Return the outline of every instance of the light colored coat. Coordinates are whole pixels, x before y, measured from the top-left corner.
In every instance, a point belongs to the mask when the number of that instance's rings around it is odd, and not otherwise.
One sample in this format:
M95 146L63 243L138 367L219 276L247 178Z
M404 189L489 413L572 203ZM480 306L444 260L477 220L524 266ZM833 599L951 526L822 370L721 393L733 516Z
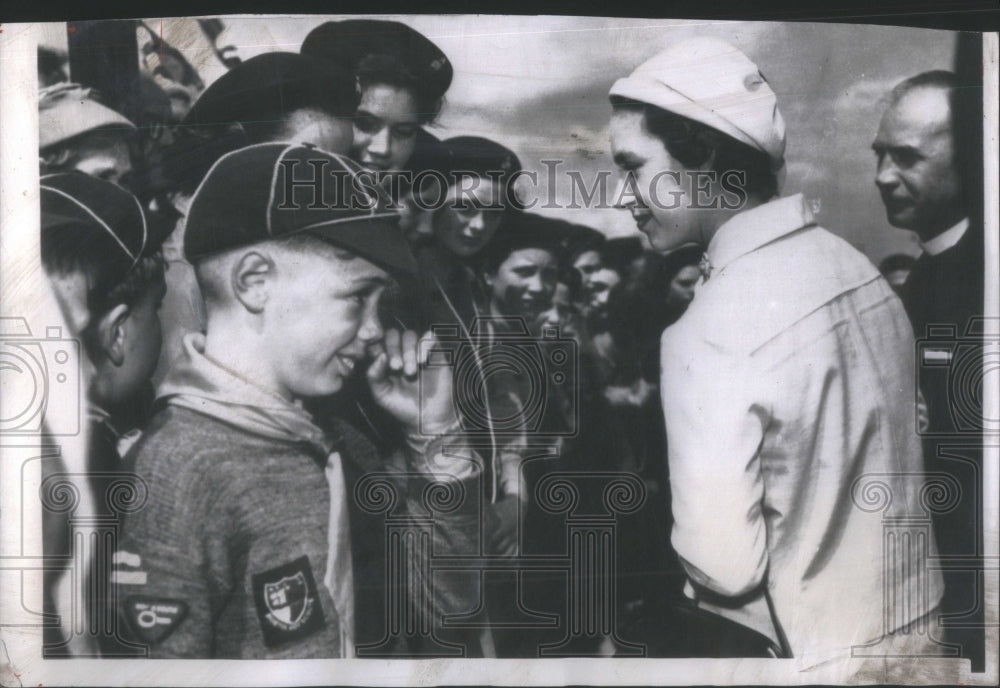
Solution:
M927 570L926 560L937 552L923 507L924 463L914 420L914 350L912 330L898 299L866 257L814 223L801 196L792 196L740 213L719 229L707 249L712 275L700 286L688 311L662 338L662 391L669 447L669 466L675 524L671 540L693 583L688 588L702 606L783 642L794 656L821 660L850 653L850 647L872 642L928 613L941 597L940 572ZM887 517L918 518L912 557L885 558ZM886 606L902 598L907 604Z

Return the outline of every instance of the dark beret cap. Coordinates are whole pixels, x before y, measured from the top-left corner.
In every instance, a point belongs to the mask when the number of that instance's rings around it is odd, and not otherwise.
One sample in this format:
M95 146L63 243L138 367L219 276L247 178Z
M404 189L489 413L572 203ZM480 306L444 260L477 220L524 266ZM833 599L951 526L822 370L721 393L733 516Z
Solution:
M193 196L186 222L184 252L187 259L193 262L213 254L302 233L308 233L353 252L392 273L403 275L413 274L416 269L414 258L398 224L399 216L386 192L355 162L343 156L321 150L307 144L263 143L245 147L224 155L212 167Z
M511 211L483 252L486 267L494 271L512 252L523 249L535 248L551 252L560 260L563 255L563 221L523 211Z
M511 187L507 185L508 180L522 169L519 159L513 151L489 139L471 136L455 137L440 142L425 131L422 136L418 133L416 150L409 165L410 171L416 175L422 172L436 171L450 184L456 184L460 176L472 175L496 181L503 186L505 206L523 211L523 206Z
M503 180L521 170L521 164L515 153L507 148L491 140L481 137L466 136L447 139L441 143L446 147L448 158L448 172L457 173L466 172L485 177L492 175Z
M309 107L323 110L335 116L353 117L360 99L351 73L325 61L294 53L272 52L256 56L239 64L211 84L187 113L182 125L199 126L214 124L277 122L296 110Z
M444 95L451 83L453 75L452 65L440 48L420 33L400 22L380 20L352 19L321 24L308 34L301 47L301 54L325 59L353 74L365 58L372 55L380 55L394 58L408 69L422 84L431 98L438 99Z
M78 172L43 175L39 182L41 218L41 232L45 234L56 233L63 227L71 226L86 227L93 232L95 241L105 244L128 264L133 266L141 259L158 251L169 232L157 232L147 222L139 201L129 192L113 183Z
M513 151L493 141L477 136L458 136L442 141L420 128L417 132L417 143L408 166L411 171L416 172L434 171L438 172L451 182L458 173L474 174L483 177L491 177L503 180L521 170L521 162Z

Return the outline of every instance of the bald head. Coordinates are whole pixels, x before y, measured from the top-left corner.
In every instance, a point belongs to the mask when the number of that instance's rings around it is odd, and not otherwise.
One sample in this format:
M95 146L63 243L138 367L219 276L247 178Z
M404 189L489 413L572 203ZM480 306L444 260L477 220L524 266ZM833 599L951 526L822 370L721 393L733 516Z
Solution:
M952 120L953 84L945 72L930 72L904 81L892 91L890 105L883 116L872 147L877 159L877 171L875 182L881 194L889 224L916 232L925 241L948 229L964 217L960 176L956 159Z

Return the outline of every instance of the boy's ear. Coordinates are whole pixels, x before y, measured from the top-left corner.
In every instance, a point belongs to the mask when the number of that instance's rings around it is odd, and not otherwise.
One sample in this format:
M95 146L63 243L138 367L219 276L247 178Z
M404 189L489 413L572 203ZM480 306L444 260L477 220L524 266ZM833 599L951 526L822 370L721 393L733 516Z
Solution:
M275 265L272 259L265 254L254 250L243 254L233 265L231 276L231 285L235 296L248 311L255 314L262 312L268 297L267 286L269 279L274 275Z
M97 343L101 354L114 365L118 367L124 363L125 355L125 323L132 311L127 304L118 304L99 319L96 327Z

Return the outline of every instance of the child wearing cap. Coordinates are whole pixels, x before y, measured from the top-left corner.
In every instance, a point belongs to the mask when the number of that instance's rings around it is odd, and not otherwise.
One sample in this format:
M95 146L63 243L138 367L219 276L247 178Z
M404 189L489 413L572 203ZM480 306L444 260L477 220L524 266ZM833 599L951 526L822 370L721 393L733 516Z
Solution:
M94 422L91 444L103 448L91 457L94 470L110 470L118 464L115 444L130 428L118 425L118 412L132 403L148 382L160 350L160 328L157 310L164 294L164 266L160 250L162 239L151 232L137 198L116 185L75 172L43 176L40 182L42 222L41 243L42 264L73 327L79 333L93 371L88 396L90 416Z
M39 90L39 151L42 173L81 171L96 177L117 183L128 177L133 168L128 141L137 128L130 120L102 103L95 91L73 83L59 83Z
M173 185L171 197L161 199L165 215L175 223L176 229L165 244L164 253L170 269L167 274L168 289L163 309L164 345L154 379L158 383L164 378L173 360L181 353L183 336L189 332L203 332L205 324L204 306L191 265L183 256L184 223L191 196L213 163L224 154L252 143L280 141L309 142L325 150L346 155L352 143L352 118L359 99L352 77L324 61L293 53L269 52L249 59L232 68L209 86L185 115L165 156L165 170Z
M459 323L466 329L480 312L477 308L486 304L486 290L477 267L486 249L502 224L515 212L519 205L510 185L521 167L516 155L504 146L480 137L456 137L439 142L425 150L420 162L424 170L414 177L418 186L412 190L408 202L414 209L414 214L429 225L429 238L416 242L415 253L418 261L428 316L432 324Z
M381 172L404 170L414 152L422 126L431 123L440 112L444 95L451 83L453 72L450 62L437 45L409 26L393 21L362 19L351 19L322 24L311 31L302 44L301 54L326 60L356 76L361 95L355 120L352 156L370 170Z
M401 423L407 437L410 465L430 478L472 479L479 473L474 453L442 459L439 441L457 428L450 401L450 368L427 368L419 386L416 377L422 363L413 332L384 334L378 316L378 300L392 276L413 272L413 260L383 191L352 184L334 188L336 179L356 179L361 168L343 157L306 146L259 143L221 157L192 198L185 239L185 255L194 264L207 307L207 333L187 336L183 353L159 389L160 410L130 457L134 471L149 485L148 505L126 520L115 573L119 612L134 638L157 657L286 658L353 656L355 581L350 505L344 463L379 464L374 448L347 423L332 421L322 431L301 403L306 399L336 393L351 374L365 366L373 397ZM315 168L330 173L319 188L301 178Z
M121 458L138 432L127 424L135 415L132 411L149 381L160 350L160 325L157 311L164 294L164 265L159 249L162 239L151 232L137 198L116 185L81 173L61 173L40 178L41 262L74 335L82 342L90 372L86 401L89 424L87 463L88 481L99 513L105 513L109 488L122 468ZM93 581L93 588L103 600L103 581ZM58 528L53 514L46 512L47 527Z
M488 507L484 511L488 547L492 553L506 556L555 555L561 550L561 520L538 509L533 488L546 473L561 465L562 440L556 436L565 432L573 420L564 414L574 412L562 393L573 390L557 388L547 373L541 380L534 375L532 366L504 365L506 344L521 345L522 355L531 357L538 349L523 346L539 339L544 315L551 306L556 287L562 238L559 222L517 210L496 232L478 257L479 278L484 285L477 309L482 315L472 332L484 373L482 384L488 417L496 429ZM556 612L563 590L554 582L536 578L507 580L498 574L486 575L486 607L491 619L504 620L507 610L524 600L533 608ZM501 623L491 629L499 657L537 656L539 646L557 640L551 630L506 628ZM526 408L540 395L544 400L538 424L527 425ZM480 406L484 403L475 397L467 400L459 398L460 405ZM535 360L533 365L544 371L545 361Z
M804 667L852 655L852 647L875 643L913 622L929 623L941 593L940 573L913 566L908 557L884 550L884 518L924 514L917 501L925 465L913 423L914 355L912 332L897 297L872 264L851 246L818 225L802 195L777 198L784 166L785 128L774 91L757 65L736 48L718 39L696 38L671 46L613 84L610 133L614 159L634 193L625 206L657 251L665 254L690 244L703 249L702 281L685 313L661 337L661 379L674 524L671 541L687 573L686 594L703 612L732 621L763 636L759 654L791 653ZM879 474L879 485L891 494L892 507L876 511L853 499L866 474ZM900 633L898 639L916 655L934 644L927 635ZM709 654L727 646L721 637L700 637L696 631L684 634ZM887 621L884 604L897 599L917 600ZM937 554L932 535L927 534L927 557Z

